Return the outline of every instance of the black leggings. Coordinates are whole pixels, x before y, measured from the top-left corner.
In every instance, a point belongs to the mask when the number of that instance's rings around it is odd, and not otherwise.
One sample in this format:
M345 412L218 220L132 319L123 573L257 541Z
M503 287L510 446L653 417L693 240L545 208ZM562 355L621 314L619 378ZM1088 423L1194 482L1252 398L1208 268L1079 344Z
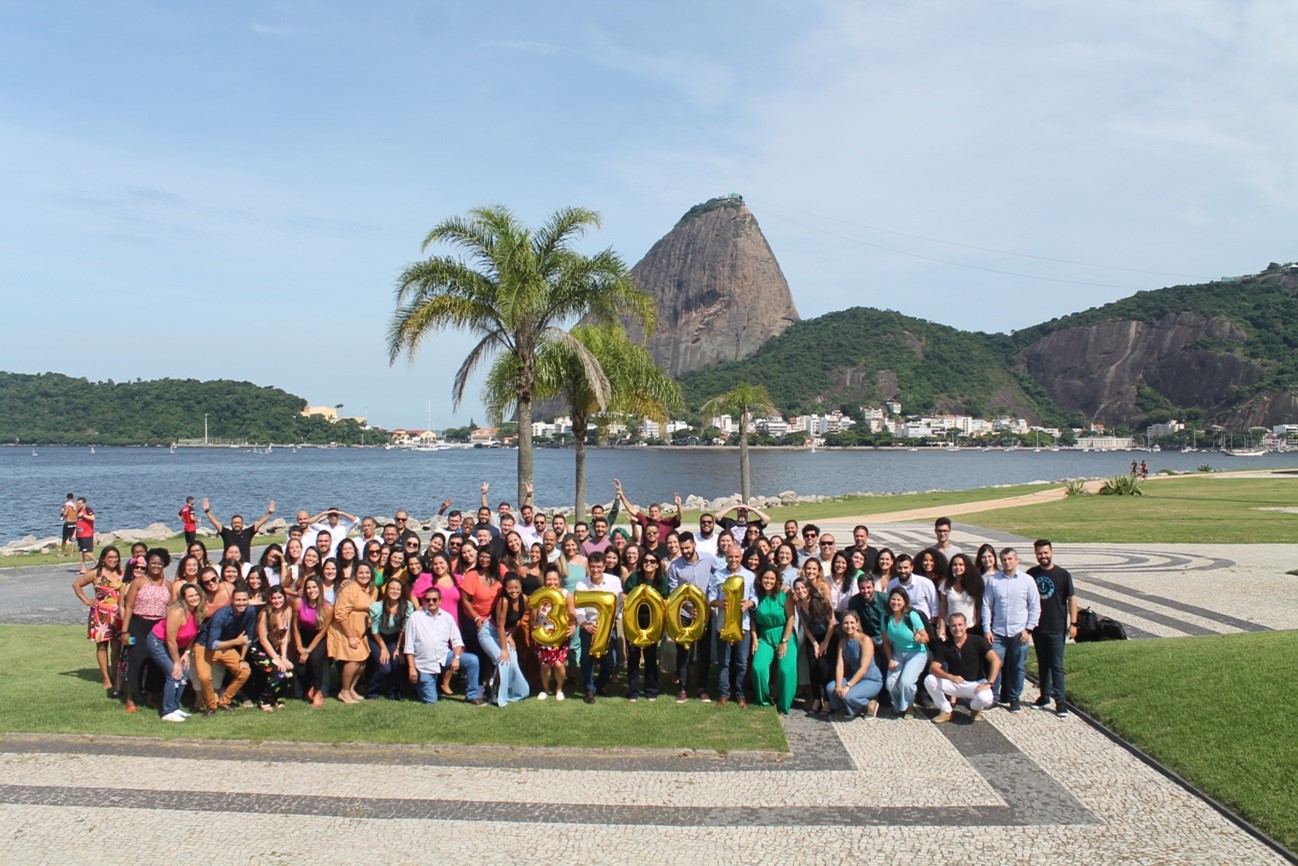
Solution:
M814 647L818 641L808 632L804 638L803 651L807 655L811 692L810 701L825 700L825 686L831 681L836 663L836 641L831 638L824 654L820 658L816 658Z
M143 694L146 690L143 680L147 679L156 681L155 666L149 664L150 657L147 644L148 635L161 619L149 619L133 615L128 632L135 642L128 648L127 657L126 682L126 694L129 699L136 702L142 701Z
M323 694L327 692L328 681L327 672L328 662L326 640L321 640L310 653L305 663L295 662L295 668L301 689L305 690L313 687ZM315 638L318 632L306 629L301 629L300 634L305 646L309 645Z

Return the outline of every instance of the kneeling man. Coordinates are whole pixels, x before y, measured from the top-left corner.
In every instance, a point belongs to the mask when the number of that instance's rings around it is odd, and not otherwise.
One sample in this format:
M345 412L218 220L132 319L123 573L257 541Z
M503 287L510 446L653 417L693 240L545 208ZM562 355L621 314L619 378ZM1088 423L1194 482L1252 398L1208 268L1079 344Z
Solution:
M450 614L440 609L441 593L434 585L424 591L420 610L408 618L404 634L404 644L407 655L409 681L415 685L418 698L425 703L436 703L439 697L438 684L444 666L456 671L463 665L467 677L466 700L470 705L481 706L485 703L480 694L478 657L473 653L464 653L464 644L458 625Z
M965 616L956 612L948 618L948 638L939 645L924 685L939 713L932 721L936 724L948 722L952 716L952 699L969 701L972 719L976 720L980 711L993 705L995 701L992 685L999 673L1002 662L983 636L969 633Z

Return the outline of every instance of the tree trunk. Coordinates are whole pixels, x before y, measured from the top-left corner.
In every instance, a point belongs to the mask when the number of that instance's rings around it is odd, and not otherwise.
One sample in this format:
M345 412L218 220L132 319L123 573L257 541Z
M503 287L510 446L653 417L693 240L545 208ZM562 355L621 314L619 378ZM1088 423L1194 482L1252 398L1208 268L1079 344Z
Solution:
M521 508L522 504L525 500L527 487L532 484L533 476L532 413L532 400L530 387L525 392L519 394L517 404L518 431L517 480L517 507Z
M585 520L586 476L586 437L588 426L588 422L586 418L574 412L572 418L575 441L575 494L574 523Z
M747 427L741 414L741 425L739 447L741 470L741 500L744 505L748 504L750 497L750 474Z

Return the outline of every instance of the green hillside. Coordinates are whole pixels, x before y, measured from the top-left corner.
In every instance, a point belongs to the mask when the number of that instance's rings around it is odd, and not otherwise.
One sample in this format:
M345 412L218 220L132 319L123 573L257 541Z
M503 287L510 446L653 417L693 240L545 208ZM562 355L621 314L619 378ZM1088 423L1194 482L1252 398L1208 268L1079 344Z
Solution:
M859 307L796 323L744 361L721 364L715 369L693 372L680 379L688 401L695 405L744 381L765 384L778 408L787 412L820 411L843 404L880 403L898 395L906 412L955 411L982 416L1006 413L1051 418L1056 414L1053 404L1034 381L1013 371L1014 344L1007 335L968 332L892 312Z
M280 389L227 380L205 381L168 379L128 382L95 382L54 373L32 375L0 372L0 442L120 445L168 444L182 438L200 438L203 434L205 413L208 417L208 435L213 439L259 442L326 444L333 441L348 444L361 442L361 425L346 419L333 424L321 417L301 417L306 401ZM375 441L379 431L368 433L369 442Z

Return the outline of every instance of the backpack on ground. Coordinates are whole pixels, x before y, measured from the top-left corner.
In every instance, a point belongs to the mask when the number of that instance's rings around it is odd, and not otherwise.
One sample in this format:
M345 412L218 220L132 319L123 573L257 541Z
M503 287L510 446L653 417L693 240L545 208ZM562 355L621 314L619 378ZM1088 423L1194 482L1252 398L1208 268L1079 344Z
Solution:
M1075 640L1080 643L1102 640L1101 625L1102 618L1090 607L1079 609L1078 615L1077 634Z

